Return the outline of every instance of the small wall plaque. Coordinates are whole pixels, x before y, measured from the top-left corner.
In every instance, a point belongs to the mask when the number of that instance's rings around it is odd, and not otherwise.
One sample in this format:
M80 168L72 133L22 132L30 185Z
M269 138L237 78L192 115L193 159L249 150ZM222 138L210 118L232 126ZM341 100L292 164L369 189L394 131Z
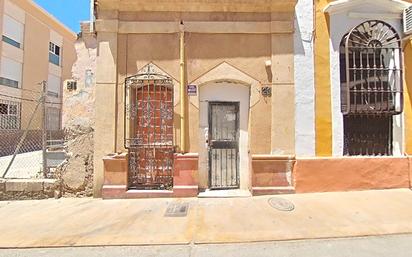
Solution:
M187 85L187 92L188 96L197 96L197 85Z

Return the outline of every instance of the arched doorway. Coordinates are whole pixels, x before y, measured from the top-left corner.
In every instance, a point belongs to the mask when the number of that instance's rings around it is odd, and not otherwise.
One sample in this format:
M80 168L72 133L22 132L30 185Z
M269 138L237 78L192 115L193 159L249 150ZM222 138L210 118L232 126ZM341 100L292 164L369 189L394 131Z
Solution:
M235 81L225 80L211 81L199 86L199 126L202 144L199 150L199 183L201 188L218 190L227 189L234 189L249 190L250 185L249 148L249 118L250 96L250 86Z

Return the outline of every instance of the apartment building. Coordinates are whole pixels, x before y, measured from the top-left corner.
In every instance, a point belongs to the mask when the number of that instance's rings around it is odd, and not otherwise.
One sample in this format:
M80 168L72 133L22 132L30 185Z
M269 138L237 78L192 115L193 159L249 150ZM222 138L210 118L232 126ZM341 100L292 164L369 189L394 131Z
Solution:
M76 58L74 43L77 38L76 34L31 0L0 0L0 27L2 38L0 45L1 58L0 63L0 130L4 131L24 129L33 115L40 118L34 118L31 127L36 128L41 127L41 111L34 112L36 103L41 95L42 88L40 84L43 80L47 82L47 105L46 112L48 121L47 125L49 130L57 130L61 128L61 105L63 81L70 78L72 66Z

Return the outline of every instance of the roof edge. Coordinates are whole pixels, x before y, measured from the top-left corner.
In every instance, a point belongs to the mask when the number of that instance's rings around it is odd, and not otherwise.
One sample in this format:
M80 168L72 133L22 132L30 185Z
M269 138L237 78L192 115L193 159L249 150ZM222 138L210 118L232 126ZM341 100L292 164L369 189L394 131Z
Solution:
M332 14L341 11L349 9L358 5L367 3L374 4L378 5L396 12L401 12L405 9L412 5L412 3L400 0L339 0L329 3L323 10L323 12L326 13Z
M45 9L33 1L27 1L30 5L37 9L43 14L54 21L55 22L65 30L66 30L66 32L70 34L75 38L77 38L77 33L73 31L53 15L50 13Z
M161 11L184 12L290 12L294 10L298 0L218 0L183 0L179 1L163 0L152 1L140 0L96 0L98 9L103 10L132 11Z

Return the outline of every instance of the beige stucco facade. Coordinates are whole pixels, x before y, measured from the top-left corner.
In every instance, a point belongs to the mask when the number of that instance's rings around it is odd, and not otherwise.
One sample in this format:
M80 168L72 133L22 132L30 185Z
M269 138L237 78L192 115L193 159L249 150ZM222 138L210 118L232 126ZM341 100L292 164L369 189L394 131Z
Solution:
M224 100L226 95L234 94L232 98L245 104L240 114L241 130L240 148L241 156L241 189L251 190L251 163L254 155L294 155L294 70L293 57L294 9L295 1L225 1L212 2L199 0L183 4L184 1L167 1L145 2L144 7L135 1L98 1L96 27L99 48L97 62L96 95L96 134L94 163L95 167L95 196L100 195L104 179L102 157L112 153L128 152L124 147L124 78L137 74L145 65L151 63L173 79L175 96L174 121L174 140L178 152L199 154L199 187L203 189L207 188L207 163L204 159L206 149L203 129L207 120L203 106L204 100ZM182 76L180 66L180 37L184 32L184 85L195 85L199 88L196 96L186 96L185 119L181 121L181 99L180 84ZM272 87L272 96L262 96L262 87ZM185 148L181 144L181 124L185 126ZM236 93L246 92L236 98Z
M20 120L21 118L20 129L26 128L42 89L39 83L43 81L48 81L51 75L55 78L56 82L60 88L53 88L54 95L48 95L47 101L49 102L48 107L58 108L61 114L61 101L63 93L63 81L72 77L71 72L72 66L76 58L76 53L74 47L74 43L77 37L75 33L73 32L44 10L32 1L18 0L0 0L0 30L3 36L3 40L0 44L1 55L2 59L6 58L10 62L15 63L22 68L14 71L19 78L11 78L5 76L3 71L11 69L8 64L3 62L4 67L0 67L2 70L2 77L18 81L18 86L12 87L5 85L0 85L1 99L14 102L20 104L21 107ZM58 63L54 64L49 61L49 43L51 42L60 48L58 56ZM34 118L31 128L36 129L41 127L41 118L42 112L37 112L37 118ZM15 39L6 32L20 30L22 35L16 35ZM3 24L7 18L8 24Z
M156 1L98 0L96 4L96 27L98 46L96 90L96 132L94 165L95 169L94 194L105 198L136 197L194 196L212 191L214 177L212 170L221 168L222 162L212 168L212 163L219 154L213 151L210 138L214 123L212 107L217 103L237 103L239 119L237 141L239 148L239 194L250 191L253 195L301 192L338 191L406 187L410 184L408 163L411 140L408 129L411 123L410 84L410 38L402 30L402 12L411 5L411 1L386 0L372 1L344 0L301 0L295 1L253 0L160 0ZM405 110L388 119L392 126L385 126L387 153L372 153L369 149L378 150L366 143L363 134L359 137L363 147L369 147L367 153L347 153L350 137L357 137L360 132L352 131L344 123L347 117L342 108L342 88L346 85L341 78L344 69L340 43L343 36L361 24L377 22L382 24L388 23L402 43L397 52L400 56L393 62L398 65L400 74L392 86L402 84L404 89L399 99ZM174 91L173 114L173 142L174 148L173 187L154 192L130 187L131 169L130 148L125 147L125 138L130 137L130 110L141 108L130 105L130 96L126 94L134 82L129 83L131 78L142 78L143 71L150 69L159 75L169 77ZM149 180L153 178L150 173L162 165L145 165L145 157L139 156ZM352 169L343 180L340 176L346 168ZM142 80L142 89L151 79ZM369 123L360 129L374 127ZM230 115L219 120L230 120ZM368 136L376 132L365 132ZM380 139L374 138L374 144Z

